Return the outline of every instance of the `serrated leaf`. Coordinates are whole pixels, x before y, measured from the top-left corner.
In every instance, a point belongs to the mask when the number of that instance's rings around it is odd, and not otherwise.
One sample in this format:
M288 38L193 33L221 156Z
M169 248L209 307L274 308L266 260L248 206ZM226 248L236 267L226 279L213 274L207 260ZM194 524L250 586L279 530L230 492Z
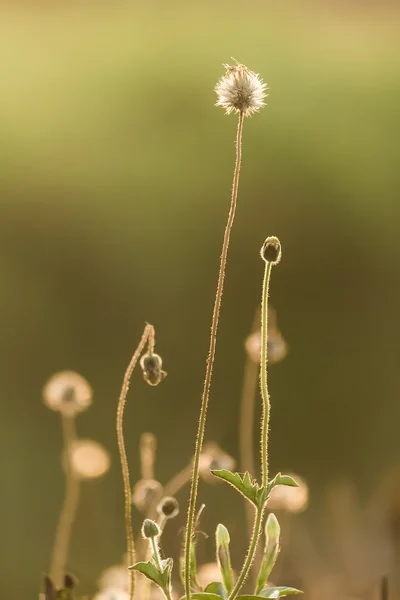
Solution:
M283 475L280 473L278 473L273 480L269 483L270 489L278 485L284 485L292 487L299 487L297 483L292 477L287 475Z
M245 473L243 477L238 473L232 473L231 471L224 469L220 470L211 470L211 473L215 476L222 479L228 483L236 489L246 498L255 505L257 506L257 493L259 489L257 483L252 481L248 472Z
M260 593L259 597L264 598L279 598L290 595L302 594L302 591L295 588L283 586L277 587L267 587L263 589Z
M129 569L135 570L143 574L150 580L157 585L158 585L162 590L165 584L164 577L164 573L160 572L154 564L150 562L139 562L134 565L129 567Z
M222 598L226 600L227 596L225 589L222 583L220 582L212 582L205 588L205 592L208 593L215 594Z

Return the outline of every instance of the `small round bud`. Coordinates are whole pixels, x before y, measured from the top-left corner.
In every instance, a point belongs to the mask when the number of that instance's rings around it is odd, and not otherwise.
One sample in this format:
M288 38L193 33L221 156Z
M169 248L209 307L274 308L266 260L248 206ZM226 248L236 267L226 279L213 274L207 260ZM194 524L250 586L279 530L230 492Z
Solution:
M265 241L262 247L260 252L261 256L266 262L270 262L273 266L279 263L281 259L281 246L280 242L278 238L274 236L269 236Z
M139 511L144 512L160 498L162 494L162 486L160 482L152 479L141 479L134 485L132 492L132 503Z
M95 441L81 439L72 443L69 453L70 464L73 472L76 476L82 479L94 479L102 476L110 469L110 458L109 454L102 445Z
M46 384L43 390L43 399L48 408L52 410L57 411L67 416L71 417L87 409L92 404L92 389L87 380L77 373L72 371L63 371L53 375Z
M160 535L160 531L159 527L156 522L150 519L145 519L142 526L142 533L143 537L148 538L152 538L157 537Z
M271 512L268 516L265 527L265 533L269 540L279 540L280 534L280 527L279 522L275 515Z
M159 515L163 515L167 519L171 519L175 517L179 514L179 504L177 500L173 497L164 497L160 502L157 507L157 511Z
M147 383L152 386L156 386L166 377L167 373L162 370L162 358L157 354L148 352L142 356L140 361L140 365L142 369L144 378Z

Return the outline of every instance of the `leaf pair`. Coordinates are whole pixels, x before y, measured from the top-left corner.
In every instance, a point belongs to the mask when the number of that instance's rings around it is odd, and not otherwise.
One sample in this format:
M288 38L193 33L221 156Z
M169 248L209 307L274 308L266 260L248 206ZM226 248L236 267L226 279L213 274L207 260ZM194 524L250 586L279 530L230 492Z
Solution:
M270 481L266 487L260 486L256 481L251 479L250 474L246 471L242 477L238 472L234 473L225 469L220 470L212 470L211 473L215 476L225 481L235 488L240 493L254 505L258 508L263 508L268 499L273 488L278 485L284 485L294 487L298 487L298 485L292 477L279 473Z
M157 585L163 590L170 590L171 586L171 576L173 564L173 558L168 558L161 561L161 570L152 562L139 562L128 568L139 572L146 576L148 579Z

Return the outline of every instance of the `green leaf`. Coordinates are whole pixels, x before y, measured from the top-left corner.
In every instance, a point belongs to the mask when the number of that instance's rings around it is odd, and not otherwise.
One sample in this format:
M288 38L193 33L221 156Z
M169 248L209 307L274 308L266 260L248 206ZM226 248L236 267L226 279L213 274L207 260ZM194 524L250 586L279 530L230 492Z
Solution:
M157 567L151 562L139 562L134 565L129 567L129 569L135 570L143 574L150 580L157 585L163 590L165 584L165 580L164 573L159 571Z
M220 470L211 470L211 473L215 476L227 482L240 492L240 493L252 503L257 506L258 504L257 494L259 489L257 483L252 481L248 472L247 471L242 478L239 473L232 473L231 471L224 469Z
M225 589L221 582L212 582L205 588L205 592L208 593L216 594L217 595L225 600L226 600L227 596Z
M292 487L298 487L298 485L296 481L290 476L286 475L282 475L281 473L278 473L275 477L269 484L270 489L271 489L277 485L284 485Z
M263 589L260 593L260 597L265 598L280 598L285 596L299 594L303 593L302 591L291 587L282 586L278 587L267 587Z

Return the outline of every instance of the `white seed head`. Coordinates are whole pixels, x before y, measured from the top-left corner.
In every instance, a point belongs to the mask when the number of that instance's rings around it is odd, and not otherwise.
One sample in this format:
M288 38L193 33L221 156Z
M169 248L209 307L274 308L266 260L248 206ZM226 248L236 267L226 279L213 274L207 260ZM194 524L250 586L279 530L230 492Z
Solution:
M54 374L48 381L43 390L43 398L44 402L50 409L71 417L87 409L92 404L92 389L87 380L77 373L72 371L64 371Z
M98 585L101 590L113 589L115 590L117 589L125 592L129 592L130 588L131 576L129 571L126 566L122 565L114 565L104 570L100 577L98 581Z
M244 65L238 63L233 66L225 64L226 74L219 79L215 89L218 98L216 106L222 106L225 110L226 114L237 113L243 113L244 116L250 116L265 106L265 102L267 85L257 74L250 70Z
M308 501L309 493L307 484L303 478L296 474L290 473L290 476L293 477L298 485L298 487L295 487L279 485L273 488L268 503L268 508L275 510L283 510L288 512L297 513L304 511L308 505Z
M70 463L73 473L78 477L82 479L94 479L102 476L109 470L110 464L110 458L109 454L102 445L95 441L82 439L73 442L69 451Z
M160 482L150 479L140 479L134 486L132 490L132 503L139 511L144 512L156 501L159 501L162 495L162 486Z

